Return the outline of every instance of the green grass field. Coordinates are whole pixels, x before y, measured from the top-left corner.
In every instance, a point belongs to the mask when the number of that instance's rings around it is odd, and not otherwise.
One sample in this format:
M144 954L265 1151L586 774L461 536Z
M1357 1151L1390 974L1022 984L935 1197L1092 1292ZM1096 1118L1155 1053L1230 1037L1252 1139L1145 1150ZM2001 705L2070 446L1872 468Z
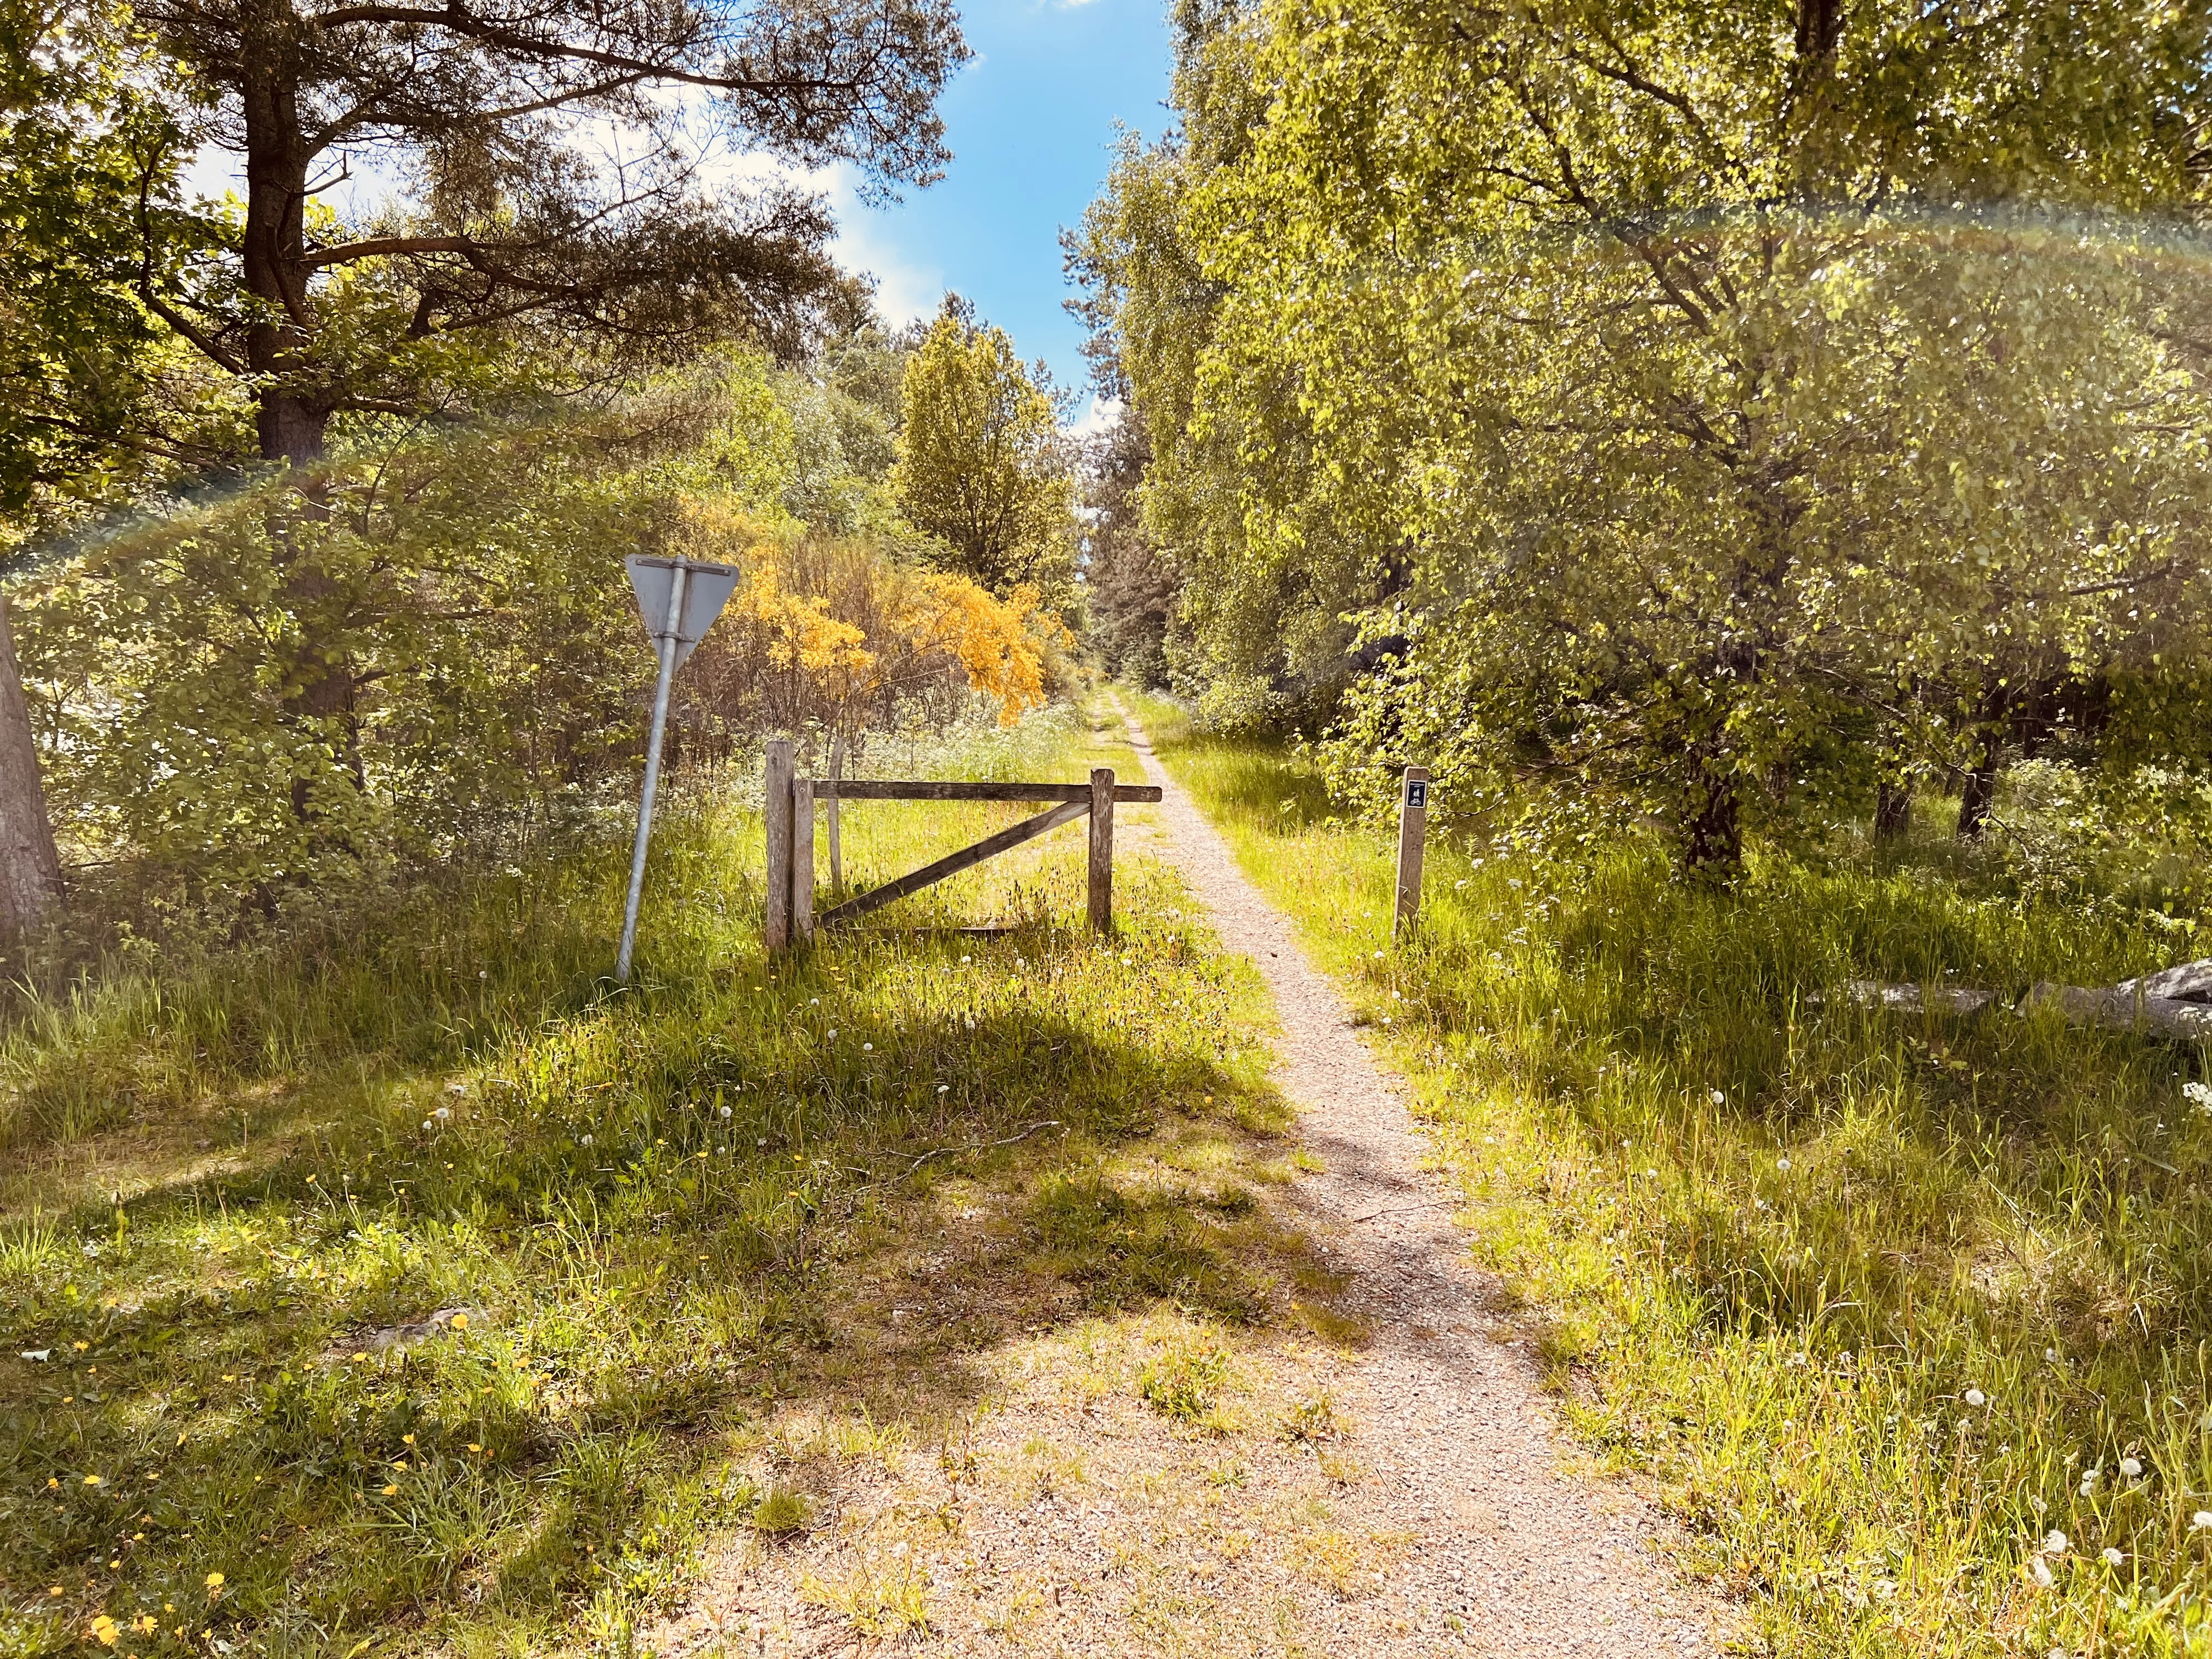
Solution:
M1654 854L1626 849L1573 867L1431 847L1419 938L1390 949L1391 846L1337 822L1314 774L1289 753L1195 737L1171 704L1137 699L1166 763L1230 836L1246 870L1288 911L1413 1086L1466 1194L1473 1243L1535 1326L1575 1429L1614 1465L1649 1472L1694 1532L1689 1559L1745 1594L1775 1651L1808 1656L2212 1653L2212 1402L2211 1116L2184 1096L2205 1057L2166 1043L1997 1012L1970 1018L1887 1014L1837 997L1852 976L2021 988L2040 978L2093 984L2207 952L2200 933L2139 904L2021 902L1954 878L1945 848L1817 870L1762 860L1733 897L1683 889Z
M1255 1312L1267 1288L1237 1247L1248 1215L1225 1172L1280 1121L1263 1079L1264 1002L1249 969L1224 962L1158 866L1125 860L1110 944L1083 929L1082 829L1065 830L780 965L762 958L757 817L735 792L679 799L657 842L635 988L607 982L629 846L623 824L561 859L246 949L117 961L18 1012L0 1050L9 1089L0 1143L0 1655L442 1652L629 1651L641 1622L679 1598L704 1540L737 1528L778 1534L804 1522L806 1500L747 1473L773 1413L809 1401L848 1435L943 1433L975 1404L973 1356L1026 1325L1161 1299L1231 1322ZM871 1263L928 1231L953 1188L990 1193L1014 1222L968 1271L990 1281L976 1318L933 1330L897 1328ZM1021 809L852 805L846 810L848 873L871 883L959 845ZM925 761L942 774L1078 777L1094 763L1136 768L1103 732L1066 714ZM1008 930L977 938L915 925L988 922Z

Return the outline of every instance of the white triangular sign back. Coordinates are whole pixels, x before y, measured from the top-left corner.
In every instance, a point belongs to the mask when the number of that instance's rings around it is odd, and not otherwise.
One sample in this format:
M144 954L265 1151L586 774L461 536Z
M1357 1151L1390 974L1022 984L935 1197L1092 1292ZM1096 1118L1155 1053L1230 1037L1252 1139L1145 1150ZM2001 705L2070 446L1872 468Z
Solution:
M677 632L676 665L685 660L719 616L734 590L739 573L732 568L696 561L682 561L687 572L682 616ZM642 623L648 637L657 642L666 634L671 590L678 560L631 555L625 562Z

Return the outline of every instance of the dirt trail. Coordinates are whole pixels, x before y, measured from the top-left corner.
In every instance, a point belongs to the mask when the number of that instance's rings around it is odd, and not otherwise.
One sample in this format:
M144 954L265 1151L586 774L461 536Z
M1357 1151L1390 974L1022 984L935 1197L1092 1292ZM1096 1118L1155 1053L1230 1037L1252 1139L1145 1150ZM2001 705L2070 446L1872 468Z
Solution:
M1327 1164L1325 1173L1298 1184L1291 1200L1352 1279L1345 1305L1370 1322L1375 1337L1356 1366L1372 1437L1388 1436L1387 1507L1420 1528L1425 1547L1401 1565L1392 1589L1406 1604L1455 1609L1470 1626L1478 1651L1509 1656L1710 1654L1725 1622L1716 1599L1686 1584L1653 1558L1649 1544L1662 1523L1621 1487L1561 1471L1556 1419L1529 1358L1483 1334L1491 1316L1486 1285L1468 1267L1444 1187L1421 1170L1424 1146L1400 1097L1355 1033L1340 998L1296 944L1290 922L1241 873L1228 847L1158 763L1143 729L1122 710L1149 781L1163 786L1165 840L1158 850L1211 909L1224 944L1256 963L1273 995L1282 1027L1276 1081L1298 1109L1300 1137ZM1360 1647L1361 1653L1425 1652L1416 1639Z
M1274 1079L1300 1112L1297 1159L1279 1141L1248 1144L1234 1166L1182 1163L1196 1122L1167 1127L1123 1177L1188 1194L1202 1168L1266 1195L1249 1222L1310 1299L1255 1328L1212 1324L1172 1307L1089 1317L1041 1307L1014 1339L961 1356L973 1387L936 1443L932 1412L881 1397L898 1373L859 1334L823 1389L781 1402L749 1431L759 1478L806 1495L811 1524L779 1540L740 1528L706 1565L695 1594L641 1644L667 1658L850 1659L889 1653L998 1659L1683 1659L1715 1654L1734 1624L1723 1601L1674 1574L1656 1550L1665 1524L1626 1488L1565 1468L1555 1415L1527 1355L1489 1334L1497 1313L1450 1218L1455 1195L1421 1168L1425 1148L1401 1100L1349 1024L1344 1006L1124 714L1141 762L1165 799L1121 825L1126 850L1169 864L1271 988L1282 1026ZM881 1304L893 1330L942 1330L1018 1291L1005 1265L1026 1246L1019 1193L952 1182L884 1261L846 1271L848 1314ZM1197 1352L1219 1362L1218 1413L1176 1421L1145 1396L1147 1369ZM872 1419L852 1409L873 1388L882 1407Z

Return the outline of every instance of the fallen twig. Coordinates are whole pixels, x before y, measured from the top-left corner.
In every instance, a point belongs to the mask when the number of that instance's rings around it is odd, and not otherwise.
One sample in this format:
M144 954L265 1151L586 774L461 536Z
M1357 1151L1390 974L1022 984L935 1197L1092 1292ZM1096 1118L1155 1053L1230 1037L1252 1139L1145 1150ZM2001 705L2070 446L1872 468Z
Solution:
M866 1183L856 1190L864 1191L905 1179L926 1163L935 1158L1013 1145L1045 1128L1062 1127L1060 1120L1045 1120L1030 1124L1018 1133L1000 1139L974 1142L935 1148L913 1158L906 1170L880 1181Z

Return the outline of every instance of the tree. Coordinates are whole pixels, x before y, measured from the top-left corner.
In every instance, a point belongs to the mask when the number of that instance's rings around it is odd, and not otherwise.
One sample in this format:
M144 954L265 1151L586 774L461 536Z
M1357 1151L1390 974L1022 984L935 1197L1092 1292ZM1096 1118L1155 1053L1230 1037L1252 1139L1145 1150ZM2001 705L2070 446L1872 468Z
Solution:
M1183 174L1166 225L1214 296L1195 353L1182 448L1209 456L1197 501L1210 533L1178 544L1194 590L1279 594L1285 611L1354 610L1372 662L1332 752L1341 783L1364 780L1378 752L1437 763L1460 805L1576 835L1656 814L1691 868L1728 874L1750 828L1790 834L1872 793L1884 765L1957 763L2004 713L1986 694L2026 673L2050 682L2180 671L2202 650L2207 587L2200 453L2212 420L2197 383L2194 294L2108 216L2195 199L2204 19L2148 7L1988 6L1965 16L1912 5L1558 5L1489 13L1373 1L1276 8L1205 45L1208 62L1244 62L1265 114L1243 152ZM1203 605L1192 602L1202 648L1221 648Z
M0 0L0 506L1 545L11 546L35 530L65 526L85 506L207 453L182 434L155 441L147 432L169 364L161 331L134 292L149 271L167 276L207 240L212 227L179 205L174 163L184 131L163 98L177 89L132 38L124 7L98 3L57 9L21 0ZM38 920L61 892L61 874L4 599L0 597L0 933L13 934Z
M853 161L884 187L931 180L946 156L933 100L966 54L949 0L848 0L742 6L719 0L573 7L539 0L138 0L137 16L213 101L213 136L242 159L246 190L230 258L219 272L182 285L143 284L145 304L215 365L252 383L262 458L304 464L323 454L331 416L345 410L418 414L438 405L456 359L441 343L467 333L543 325L576 340L638 350L734 326L772 344L793 348L823 307L850 311L854 297L823 249L831 228L819 201L779 184L745 191L726 180L709 185L687 125L706 119L744 146L806 166ZM375 223L347 227L317 204L357 158L398 168L405 195Z
M943 540L962 573L1002 597L1025 583L1056 597L1067 580L1073 508L1073 477L1045 369L1025 370L1004 330L978 323L966 303L949 295L941 313L906 365L902 384L896 486L900 507L916 527Z
M1085 568L1088 617L1109 672L1152 688L1169 684L1167 647L1177 584L1175 570L1145 533L1139 494L1150 458L1142 422L1125 406L1091 442L1086 457Z

